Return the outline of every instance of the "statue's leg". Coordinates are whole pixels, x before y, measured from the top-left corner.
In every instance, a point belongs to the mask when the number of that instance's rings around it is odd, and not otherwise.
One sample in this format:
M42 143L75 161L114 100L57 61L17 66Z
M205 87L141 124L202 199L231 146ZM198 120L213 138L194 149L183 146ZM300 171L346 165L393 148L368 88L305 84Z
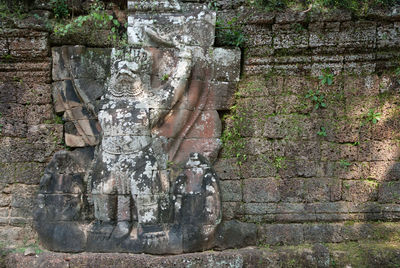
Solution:
M117 226L113 234L117 237L122 237L130 233L132 217L131 214L131 204L130 185L128 176L122 172L118 172L117 181L117 197L118 201L117 206Z
M160 178L156 160L149 151L148 154L136 160L139 165L135 168L135 172L131 174L131 192L136 205L139 231L139 234L143 234L150 233L154 235L158 233L162 234L162 221L160 218L160 197L163 196Z
M110 223L115 219L116 197L115 193L116 193L115 183L116 185L115 177L112 171L104 170L103 155L101 154L98 158L94 166L92 174L91 185L91 191L94 208L94 212L96 220L100 222Z

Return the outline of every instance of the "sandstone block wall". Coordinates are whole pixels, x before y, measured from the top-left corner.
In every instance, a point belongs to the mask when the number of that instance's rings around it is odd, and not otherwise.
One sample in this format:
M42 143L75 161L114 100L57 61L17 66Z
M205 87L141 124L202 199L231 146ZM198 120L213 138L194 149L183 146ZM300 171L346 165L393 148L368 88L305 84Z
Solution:
M63 126L55 116L53 110L51 92L51 58L47 32L39 31L13 25L8 26L3 22L0 34L0 183L0 239L6 247L18 241L28 241L36 236L31 228L32 214L35 203L38 185L44 169L54 152L62 148Z
M334 242L357 239L345 236L346 231L334 222L355 221L395 221L399 219L400 205L399 163L400 150L399 135L400 125L399 102L400 78L394 70L399 67L399 43L398 18L388 13L377 13L355 21L349 12L327 14L285 13L274 14L250 13L244 32L247 38L243 75L235 95L235 104L225 122L226 145L216 165L216 171L222 177L221 186L225 221L237 220L247 227L255 226L257 235L249 238L251 243L292 244L321 241ZM331 74L334 82L330 85L321 82ZM225 230L241 229L232 225ZM225 17L232 18L232 14L226 12Z

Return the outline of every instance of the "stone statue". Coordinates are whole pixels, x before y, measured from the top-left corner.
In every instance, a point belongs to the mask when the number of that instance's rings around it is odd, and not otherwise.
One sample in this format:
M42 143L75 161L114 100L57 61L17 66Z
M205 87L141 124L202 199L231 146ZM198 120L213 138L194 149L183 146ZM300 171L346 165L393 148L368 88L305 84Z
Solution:
M131 48L109 50L108 63L97 67L91 79L88 75L79 76L94 66L82 64L93 52L86 54L85 49L66 47L53 49L53 59L57 59L52 75L61 80L54 83L54 97L56 101L56 111L71 119L65 136L74 137L66 140L67 144L77 148L72 151L58 151L48 166L42 179L35 221L40 239L50 250L70 252L90 251L95 252L143 252L157 254L188 252L212 248L216 229L221 220L221 205L218 178L212 168L211 163L219 153L221 125L217 110L222 102L217 100L217 92L238 80L240 55L238 51L211 47L214 41L215 13L200 4L182 4L176 1L163 0L156 3L145 1L128 1L128 8L133 12L129 19L128 35ZM106 74L103 78L105 82L102 90L88 91L99 79L97 73ZM159 14L151 14L158 7ZM80 62L74 62L74 58L81 58Z

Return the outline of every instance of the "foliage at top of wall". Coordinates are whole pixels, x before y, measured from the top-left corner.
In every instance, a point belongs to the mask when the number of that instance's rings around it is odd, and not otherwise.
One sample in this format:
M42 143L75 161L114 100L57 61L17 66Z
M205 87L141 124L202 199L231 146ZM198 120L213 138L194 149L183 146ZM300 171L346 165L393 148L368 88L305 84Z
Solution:
M400 0L247 0L250 5L263 9L267 11L277 11L282 10L288 8L304 10L318 9L322 10L339 9L346 9L351 11L356 14L361 14L365 12L370 8L382 7L383 8L392 6L398 4L400 4Z
M27 14L26 15L27 10L27 6L23 2L19 2L17 1L10 4L3 2L0 1L0 19L4 19L15 18L21 19L25 17Z
M116 46L125 45L127 40L126 33L126 24L122 25L122 22L116 18L111 10L106 9L106 3L98 0L93 1L89 7L87 13L76 17L72 16L66 0L51 0L54 15L57 20L53 28L54 34L58 37L62 37L67 35L79 33L81 34L90 33L96 30L110 30L109 38Z

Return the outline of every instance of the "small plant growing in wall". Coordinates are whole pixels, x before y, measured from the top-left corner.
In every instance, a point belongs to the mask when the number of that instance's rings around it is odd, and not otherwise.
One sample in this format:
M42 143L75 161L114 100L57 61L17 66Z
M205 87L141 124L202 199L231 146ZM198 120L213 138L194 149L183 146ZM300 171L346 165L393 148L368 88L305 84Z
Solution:
M274 165L277 169L281 169L286 167L286 162L285 164L286 158L287 157L276 157L274 160Z
M325 68L327 69L322 70L322 74L319 77L321 85L332 85L334 80L334 75L329 68Z
M377 112L374 111L376 110L372 108L363 116L364 120L361 122L360 126L363 126L369 123L375 124L379 123L378 122L381 118L381 113Z
M318 90L314 91L313 90L309 90L308 94L305 96L307 99L311 99L314 105L314 109L316 110L320 108L326 108L325 96Z
M161 81L167 81L169 78L169 74L165 74L161 77Z
M348 168L349 167L352 165L349 161L342 159L339 161L339 165L342 167Z
M327 135L325 127L320 127L320 131L317 132L318 137L319 136L326 137Z
M238 18L236 17L230 20L226 21L219 19L216 22L216 39L220 41L220 45L229 46L241 47L244 45L245 41L245 37L241 27L237 22Z

